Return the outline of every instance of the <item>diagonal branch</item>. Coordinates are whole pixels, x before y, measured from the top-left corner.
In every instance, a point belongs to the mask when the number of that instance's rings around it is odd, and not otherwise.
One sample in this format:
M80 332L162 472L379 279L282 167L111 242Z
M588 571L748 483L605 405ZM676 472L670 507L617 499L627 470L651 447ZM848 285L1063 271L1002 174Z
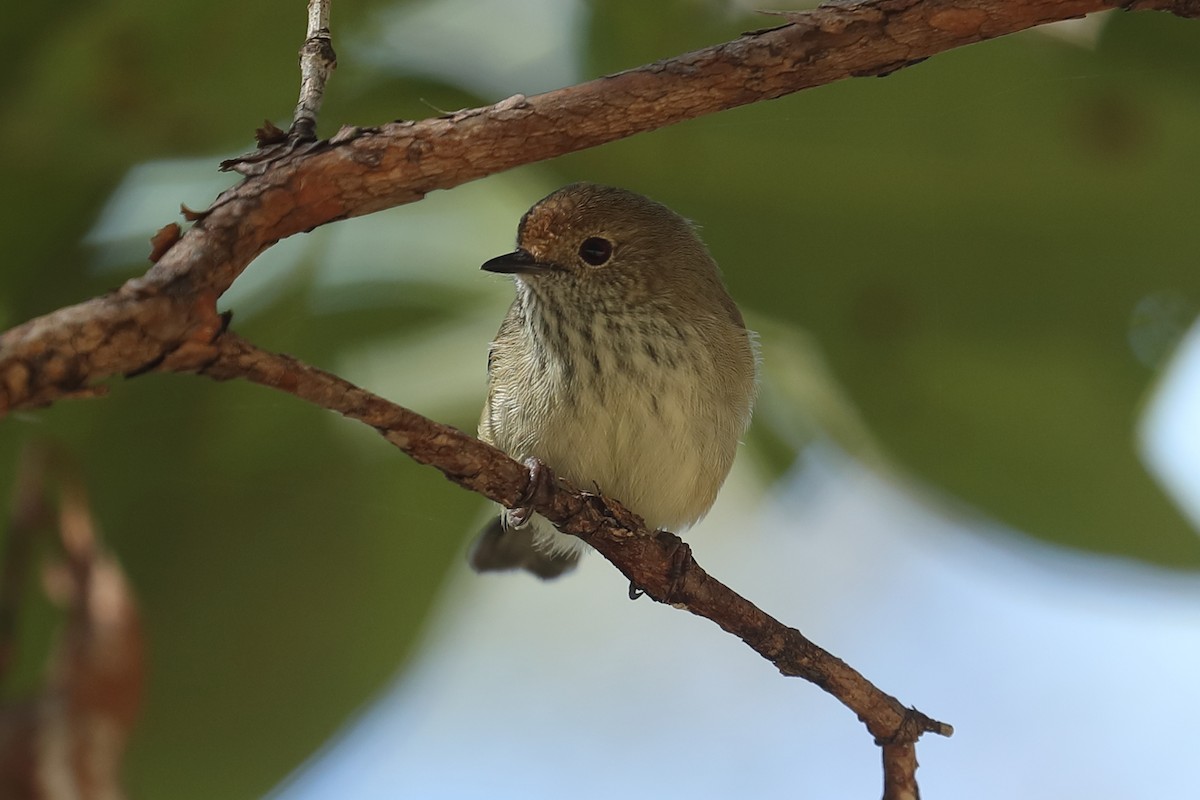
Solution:
M643 520L613 500L580 490L549 476L544 468L533 473L498 449L452 427L425 417L290 356L264 351L230 331L222 331L211 345L206 364L197 371L217 380L243 379L285 392L369 426L417 462L435 467L453 482L505 506L528 506L566 532L577 536L597 550L652 599L683 609L712 621L741 640L786 676L801 677L821 687L853 711L882 748L884 772L884 800L917 799L915 742L926 732L951 737L953 726L931 718L877 688L852 667L765 612L702 569L691 556L690 548L671 532L647 530Z
M692 558L686 545L671 532L648 530L641 519L616 502L577 489L558 479L533 480L528 469L501 451L454 428L429 419L360 388L339 377L285 355L265 351L227 330L213 342L212 359L199 372L218 380L241 378L286 392L370 426L417 462L434 466L455 483L508 507L527 505L561 529L589 543L652 599L686 609L710 620L736 636L787 675L801 677L827 690L854 712L881 745L910 745L926 731L949 736L953 728L911 709L875 687L854 669L763 611L703 570Z

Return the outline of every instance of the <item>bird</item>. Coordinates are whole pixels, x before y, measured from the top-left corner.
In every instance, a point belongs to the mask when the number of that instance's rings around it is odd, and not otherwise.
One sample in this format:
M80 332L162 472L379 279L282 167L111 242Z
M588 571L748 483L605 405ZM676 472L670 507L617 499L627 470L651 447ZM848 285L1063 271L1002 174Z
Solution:
M594 488L640 515L651 528L676 531L694 524L709 511L732 465L741 438L748 428L757 391L758 345L726 288L717 265L689 221L662 204L623 188L576 182L555 191L533 205L519 222L515 251L485 261L482 270L512 275L516 295L487 354L487 396L478 428L479 437L518 460L540 462L576 486ZM480 572L522 569L546 580L573 570L586 546L527 509L504 510L485 527L468 555L471 566Z

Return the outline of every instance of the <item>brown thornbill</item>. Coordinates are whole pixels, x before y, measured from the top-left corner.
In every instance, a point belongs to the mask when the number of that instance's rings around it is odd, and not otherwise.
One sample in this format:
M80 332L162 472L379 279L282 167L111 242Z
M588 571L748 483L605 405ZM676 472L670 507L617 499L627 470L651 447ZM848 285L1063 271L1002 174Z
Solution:
M724 286L717 266L688 221L657 202L623 189L583 183L566 186L535 204L519 222L516 251L487 261L481 269L514 275L516 296L488 353L488 397L479 426L479 437L519 460L535 458L578 487L598 489L642 516L650 527L674 530L693 524L708 511L731 467L739 441L749 422L756 389L756 354L752 337ZM470 556L471 565L481 571L523 568L545 579L574 568L583 546L579 539L559 533L543 517L506 510L483 531Z

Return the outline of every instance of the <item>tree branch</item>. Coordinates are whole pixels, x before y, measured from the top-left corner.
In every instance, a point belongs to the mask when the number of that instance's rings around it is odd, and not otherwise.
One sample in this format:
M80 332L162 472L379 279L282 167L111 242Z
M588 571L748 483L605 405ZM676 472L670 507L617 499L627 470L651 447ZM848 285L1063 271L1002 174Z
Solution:
M884 787L883 800L919 800L919 792L915 776L918 765L916 757L915 747L913 743L882 744L882 755L884 774Z
M786 626L704 571L692 558L689 547L671 532L647 530L644 521L617 502L579 490L542 472L537 481L526 468L501 451L457 429L429 419L290 356L265 351L227 330L214 340L211 358L198 372L218 380L243 379L282 391L368 425L417 462L435 467L455 483L507 507L528 506L563 530L586 541L654 600L682 608L710 620L743 641L785 675L804 678L826 690L853 711L884 750L885 798L916 798L914 742L926 731L950 737L953 727L907 707L872 684L858 672L802 635L797 629Z
M336 65L336 55L333 49L330 28L330 0L309 0L307 32L306 40L300 51L301 88L298 102L294 114L289 138L299 142L308 142L316 139L316 125L326 83Z
M851 667L769 615L704 571L692 558L688 547L674 533L647 530L644 521L618 503L549 477L534 479L528 469L501 451L457 429L426 418L290 356L265 351L227 330L216 338L212 360L198 371L219 381L239 378L280 390L368 425L416 461L437 468L451 481L507 507L528 506L563 530L590 544L653 600L681 607L714 622L775 665L783 675L802 677L831 693L852 710L881 744L910 745L925 731L951 736L952 727L902 705L898 700L880 691Z
M398 122L371 129L345 128L331 140L295 147L280 157L231 163L251 177L221 195L179 240L156 249L157 263L143 277L129 281L116 292L47 315L0 335L0 415L90 391L93 383L117 375L135 374L169 360L195 361L194 343L212 339L215 300L259 253L280 239L334 221L418 200L433 189L445 189L491 174L708 114L853 76L886 74L942 51L1058 20L1119 6L1165 10L1184 16L1200 16L1200 0L1142 0L1124 4L1108 0L871 0L788 15L791 22L779 28L747 34L736 40L531 98L516 95L495 105L416 122Z

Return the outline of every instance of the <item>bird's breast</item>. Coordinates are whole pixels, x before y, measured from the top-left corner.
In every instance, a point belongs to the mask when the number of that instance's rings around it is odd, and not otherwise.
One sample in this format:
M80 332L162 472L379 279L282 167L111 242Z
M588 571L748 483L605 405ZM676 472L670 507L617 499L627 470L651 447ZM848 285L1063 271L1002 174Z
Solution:
M748 417L753 393L753 357L746 341L747 379L722 373L723 366L699 331L662 319L612 315L548 319L531 314L509 357L495 359L492 366L491 439L516 458L538 457L577 487L617 498L655 527L676 528L693 523L709 509L729 469ZM745 389L730 388L739 381Z

